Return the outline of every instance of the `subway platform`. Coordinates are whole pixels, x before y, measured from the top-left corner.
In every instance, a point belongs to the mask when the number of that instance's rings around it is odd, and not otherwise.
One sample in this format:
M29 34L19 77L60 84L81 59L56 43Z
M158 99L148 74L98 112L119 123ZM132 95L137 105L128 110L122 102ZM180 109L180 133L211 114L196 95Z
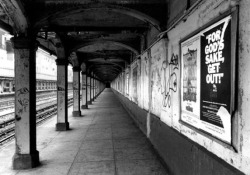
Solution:
M37 149L39 152L41 165L35 168L27 170L13 170L11 166L13 154L15 150L14 141L8 144L0 150L0 175L59 175L100 175L163 175L167 174L163 166L154 151L151 145L145 136L134 124L127 112L123 108L121 104L110 89L105 89L87 110L82 110L82 117L72 117L72 107L68 108L69 116L70 130L59 132L55 130L56 117L51 118L37 128Z

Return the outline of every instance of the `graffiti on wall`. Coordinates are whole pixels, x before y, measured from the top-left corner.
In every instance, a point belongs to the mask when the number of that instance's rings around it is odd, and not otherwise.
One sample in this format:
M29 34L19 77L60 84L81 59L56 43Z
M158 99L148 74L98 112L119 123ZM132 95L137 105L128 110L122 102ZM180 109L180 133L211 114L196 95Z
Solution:
M58 103L58 115L65 115L63 114L65 102L64 98L65 100L65 91L58 91L58 95L57 99Z
M170 108L171 106L171 93L174 92L174 93L177 92L177 87L178 83L177 78L177 72L179 69L178 55L173 53L171 57L170 62L164 61L162 65L161 72L162 77L161 82L161 93L163 97L162 104L162 105L165 109L166 107Z
M17 103L18 101L16 108L17 108L16 112L17 110L15 118L17 121L21 119L21 117L23 114L23 113L27 112L27 109L29 105L29 101L27 96L29 93L29 92L28 88L24 87L25 88L22 88L18 90L17 89L17 94L16 99L17 97Z
M162 40L152 47L151 52L151 77L150 75L151 81L152 98L151 102L152 102L151 106L152 112L153 113L158 116L160 116L162 105L158 105L162 103L162 99L163 99L161 92L161 81L163 77L162 76L162 71L161 73L163 63L167 60L166 57L166 53L165 42L166 41Z
M29 93L29 92L28 88L24 87L25 88L22 88L18 90L17 89L17 94L18 96L23 95Z

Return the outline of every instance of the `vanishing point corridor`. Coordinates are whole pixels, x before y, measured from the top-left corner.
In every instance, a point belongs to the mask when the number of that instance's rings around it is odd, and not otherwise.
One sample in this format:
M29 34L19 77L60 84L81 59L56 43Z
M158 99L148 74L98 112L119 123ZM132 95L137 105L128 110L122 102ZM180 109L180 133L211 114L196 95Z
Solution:
M11 160L14 149L14 142L12 142L0 151L0 175L16 175L14 174L23 175L45 174L52 175L83 175L87 174L118 175L150 175L154 174L161 175L165 175L166 173L158 158L153 150L151 145L147 139L137 127L114 94L110 89L105 89L101 94L85 112L83 117L73 117L69 115L69 121L71 125L71 129L67 132L58 132L54 130L54 125L56 117L48 120L42 125L38 127L37 140L37 145L40 152L40 158L42 169L40 166L36 168L27 170L11 170ZM69 114L72 112L72 108L69 108Z

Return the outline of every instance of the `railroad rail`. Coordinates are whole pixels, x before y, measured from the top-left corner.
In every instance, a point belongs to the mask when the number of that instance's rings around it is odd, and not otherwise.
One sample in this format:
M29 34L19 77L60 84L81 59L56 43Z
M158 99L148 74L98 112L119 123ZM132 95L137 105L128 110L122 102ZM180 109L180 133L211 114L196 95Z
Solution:
M13 97L9 97L5 99L0 99L0 112L4 111L5 110L14 108L14 94ZM36 100L37 102L51 98L56 98L56 94L57 96L56 92L48 92L50 93L37 94ZM69 94L73 94L73 92L69 92ZM0 117L1 119L2 114Z
M2 128L6 125L6 121L8 124L10 121L10 119L14 118L14 105L13 108L3 111L0 112L0 131L1 133L1 128ZM37 105L36 110L39 111L39 110L47 107L48 106L52 106L50 105L56 104L56 102L57 98L53 96L51 97L45 98L37 100ZM69 95L69 98L72 98L73 95Z
M57 113L57 104L53 104L44 108L39 109L36 113L37 113L36 117L37 121L37 125L42 123L53 116ZM13 139L15 134L15 126L11 126L10 126L11 125L15 125L14 124L15 119L13 118L14 119L8 119L10 120L6 123L8 126L9 124L10 127L7 129L6 129L0 133L0 146L1 146L5 143ZM69 98L68 101L68 107L73 105L73 98Z

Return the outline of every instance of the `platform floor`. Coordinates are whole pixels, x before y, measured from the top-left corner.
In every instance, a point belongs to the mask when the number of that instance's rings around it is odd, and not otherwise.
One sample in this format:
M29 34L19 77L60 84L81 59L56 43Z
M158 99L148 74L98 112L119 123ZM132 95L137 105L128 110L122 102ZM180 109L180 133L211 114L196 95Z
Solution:
M56 116L47 121L37 129L37 146L40 156L41 166L28 170L15 171L11 169L12 157L15 149L13 141L0 150L0 174L3 175L63 175L118 175L163 175L167 174L154 152L149 142L139 129L135 126L132 120L124 109L119 101L110 89L105 89L99 97L90 105L88 110L82 110L83 117L72 117L72 106L69 110L69 120L71 130L62 132L55 131Z

